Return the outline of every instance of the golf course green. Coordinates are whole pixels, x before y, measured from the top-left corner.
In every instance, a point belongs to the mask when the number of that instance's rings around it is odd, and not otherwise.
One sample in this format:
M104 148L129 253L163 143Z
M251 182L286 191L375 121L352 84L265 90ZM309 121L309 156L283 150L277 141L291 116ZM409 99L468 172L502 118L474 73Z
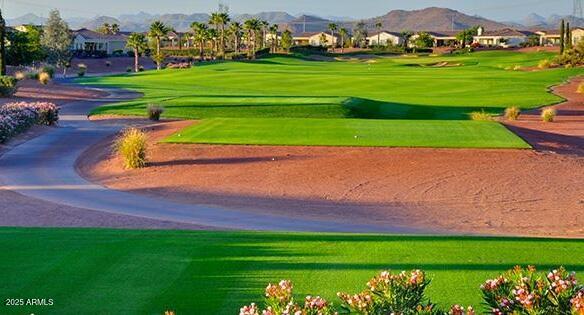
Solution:
M80 79L79 83L104 87L117 87L135 90L143 93L144 97L137 100L96 108L92 114L134 115L145 116L147 105L152 104L164 106L166 118L216 120L194 126L167 141L185 143L198 143L369 146L515 148L526 148L530 146L496 122L459 122L468 119L471 112L484 110L499 115L507 106L517 106L527 109L560 102L561 98L548 92L548 88L580 73L582 69L552 69L540 71L509 70L517 66L534 68L540 60L553 58L553 54L544 52L526 53L503 51L493 51L451 56L396 57L372 59L349 59L326 61L313 61L293 56L274 56L251 62L220 62L201 64L187 70L167 70Z
M237 314L240 306L255 301L261 302L266 283L287 279L293 280L298 299L308 294L320 294L338 304L337 291L357 292L364 287L366 281L381 270L390 269L399 271L419 268L428 272L432 280L428 293L432 300L444 306L457 303L481 307L479 284L516 265L536 265L543 271L562 265L581 275L584 271L584 243L579 240L461 237L359 235L290 233L156 231L1 228L0 233L0 278L2 299L42 298L55 300L53 306L12 307L1 304L0 314L161 314L169 308L179 314Z

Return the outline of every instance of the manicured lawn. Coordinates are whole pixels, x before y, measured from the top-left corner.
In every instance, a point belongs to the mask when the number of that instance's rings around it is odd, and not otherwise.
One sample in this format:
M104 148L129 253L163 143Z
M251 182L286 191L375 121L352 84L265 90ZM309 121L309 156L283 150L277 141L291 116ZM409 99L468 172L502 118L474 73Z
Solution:
M394 147L491 148L531 148L528 144L513 134L500 124L492 122L463 121L417 120L414 124L407 120L374 120L352 119L269 119L247 118L238 119L228 118L217 118L204 120L166 139L165 142L178 143L186 143L229 144L280 145L364 146Z
M457 128L456 120L467 120L470 112L484 109L492 113L501 113L505 107L513 105L523 108L533 108L561 101L559 97L548 93L547 88L577 74L582 73L582 69L556 69L532 72L504 70L510 66L519 65L527 67L536 65L540 60L554 56L547 53L482 52L463 56L401 58L388 58L369 61L338 61L332 62L310 61L292 57L272 57L252 62L221 62L197 66L188 70L151 71L138 74L82 79L80 83L103 86L113 86L137 90L146 95L139 100L98 108L92 114L145 115L147 104L157 104L166 107L165 117L191 119L228 118L296 118L300 126L312 123L302 121L311 118L330 119L377 120L398 119L407 120L413 129L421 123L417 120L444 120L444 130ZM458 147L467 147L466 135L447 131L447 142ZM416 146L434 133L434 129L410 137L411 142L401 142L408 146ZM471 125L475 134L486 134L486 124ZM340 140L329 143L321 143L309 135L303 144L324 144L344 143ZM256 143L255 139L238 135L237 143ZM334 135L337 128L343 128L343 124L330 123L328 132ZM365 124L380 124L376 129L391 128L391 124L373 121ZM430 65L445 61L456 67L434 67ZM378 139L379 143L395 143L396 139ZM257 127L268 128L275 124L268 122ZM190 142L205 142L195 136ZM524 143L516 139L511 143L519 143L522 148ZM267 128L263 133L279 132ZM339 138L344 136L342 130L338 130ZM392 130L382 130L382 134L388 134ZM430 146L440 146L437 142ZM493 146L486 143L482 147Z
M355 292L361 289L366 281L378 271L389 268L396 270L419 268L426 270L433 279L429 294L437 302L443 305L458 303L480 306L479 286L484 280L516 265L536 264L543 270L562 265L581 274L584 270L584 242L580 240L397 236L226 232L139 231L61 229L26 229L4 228L0 230L0 296L3 301L7 298L53 298L56 304L50 307L0 307L0 314L160 314L167 309L174 309L179 314L236 314L241 304L261 300L265 284L285 278L293 280L297 295L321 294L336 302L335 293L339 291Z

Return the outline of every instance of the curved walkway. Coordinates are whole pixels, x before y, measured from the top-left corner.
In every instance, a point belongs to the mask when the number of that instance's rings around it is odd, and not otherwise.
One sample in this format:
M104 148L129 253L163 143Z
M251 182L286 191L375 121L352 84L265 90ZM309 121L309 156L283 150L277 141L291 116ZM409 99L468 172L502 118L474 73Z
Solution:
M158 220L232 229L282 231L350 232L407 233L423 232L403 227L382 225L343 223L292 218L286 216L264 215L243 210L203 205L189 205L112 190L90 183L78 175L75 169L76 160L84 151L101 140L116 133L124 127L122 123L103 124L91 123L85 115L94 107L113 102L135 98L138 94L117 90L106 90L111 95L104 99L73 102L62 107L60 127L16 147L0 157L0 190L10 190L25 196L61 205L104 212L119 215L126 215Z

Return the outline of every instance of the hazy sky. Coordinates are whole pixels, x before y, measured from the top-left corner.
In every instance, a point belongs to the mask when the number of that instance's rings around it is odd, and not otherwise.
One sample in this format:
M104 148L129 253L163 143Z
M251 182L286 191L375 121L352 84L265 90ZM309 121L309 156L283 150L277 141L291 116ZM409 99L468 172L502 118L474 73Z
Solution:
M417 9L430 6L447 7L459 10L468 14L475 14L490 18L501 20L518 20L533 12L546 16L553 14L571 14L573 0L487 0L483 1L473 0L445 0L441 1L419 0L224 0L220 2L229 6L232 13L252 13L262 11L286 11L292 14L311 13L323 16L350 16L358 18L377 16L394 9ZM46 16L49 9L54 8L61 10L63 16L70 17L91 17L99 15L117 16L121 14L142 11L153 13L185 13L208 12L216 8L220 1L214 0L207 1L197 0L85 0L0 0L5 16L12 18L28 13Z

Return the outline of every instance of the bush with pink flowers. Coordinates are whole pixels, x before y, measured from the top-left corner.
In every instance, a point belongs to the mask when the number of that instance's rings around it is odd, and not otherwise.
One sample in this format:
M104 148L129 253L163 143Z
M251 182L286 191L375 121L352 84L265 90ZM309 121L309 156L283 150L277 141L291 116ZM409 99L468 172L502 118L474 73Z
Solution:
M584 287L578 286L575 273L568 273L563 267L550 271L547 275L537 272L534 266L530 266L525 269L518 266L495 279L487 280L481 287L485 303L491 308L491 313L495 315L512 314L582 314L583 309L581 304Z
M471 307L456 305L445 311L440 309L425 296L425 290L430 281L421 269L397 274L385 271L370 280L365 290L357 294L337 293L342 302L339 313L334 309L332 304L320 297L307 296L304 305L299 305L294 302L292 282L283 279L279 284L269 284L265 291L265 309L261 310L256 303L240 308L240 315L319 315L344 314L379 315L471 315L480 314ZM480 287L486 309L484 314L503 315L530 315L535 314L584 315L584 286L579 286L574 273L569 273L562 267L552 270L548 273L538 273L534 267L530 266L525 269L518 266L498 277L487 281Z
M17 103L10 103L0 106L0 143L6 142L9 139L15 135L22 132L36 124L41 125L53 125L57 123L58 119L58 108L55 104L44 102L36 102L32 103L21 102Z

